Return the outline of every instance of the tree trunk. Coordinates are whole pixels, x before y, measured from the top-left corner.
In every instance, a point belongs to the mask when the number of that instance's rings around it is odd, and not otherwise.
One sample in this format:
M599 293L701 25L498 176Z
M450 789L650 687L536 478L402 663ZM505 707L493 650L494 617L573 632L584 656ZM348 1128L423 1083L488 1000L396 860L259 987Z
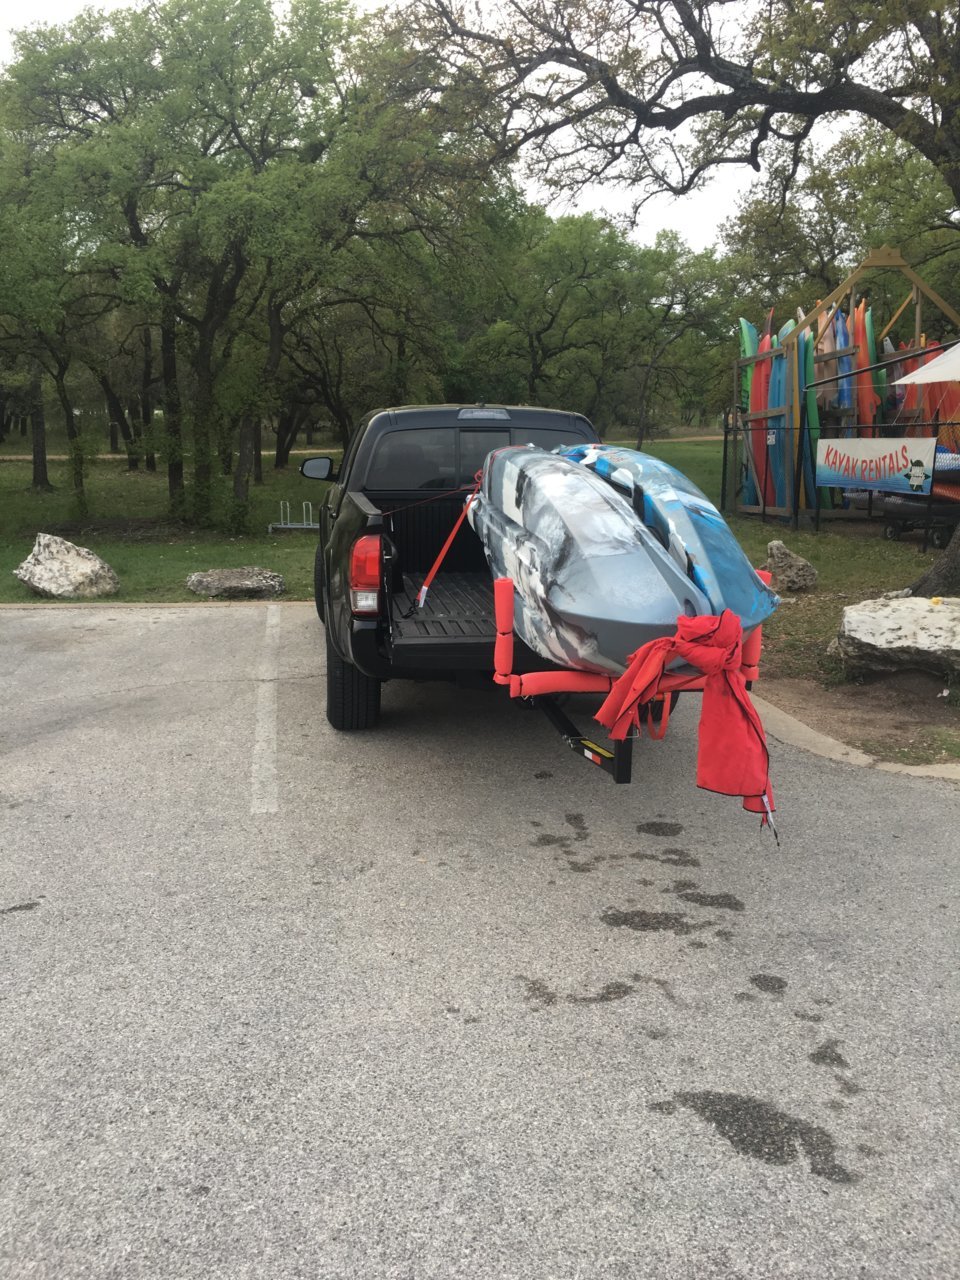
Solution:
M927 572L920 577L910 588L912 596L951 596L960 595L960 536L957 525L948 545Z
M209 526L212 517L213 479L212 422L214 410L212 355L207 344L201 339L195 369L197 381L193 417L193 476L194 482L192 508L194 521L201 526Z
M153 379L153 356L152 329L148 326L142 331L141 342L143 349L143 359L141 371L141 382L139 398L142 429L142 437L146 444L145 464L147 472L156 472L157 464L153 444L153 395L152 391Z
M111 444L110 449L112 453L120 452L116 437L118 431L122 435L128 458L128 470L135 471L139 469L140 454L134 431L129 422L122 402L105 373L97 371L96 376L105 398L110 419Z
M253 416L246 413L240 420L238 438L238 454L233 474L233 498L230 525L230 531L236 533L244 533L248 531L249 523L249 481L254 462L255 428Z
M396 361L394 373L394 393L393 400L395 404L405 404L408 400L408 381L407 348L405 334L401 333L397 336L396 355ZM405 313L403 318L409 322L409 316Z
M528 403L532 404L536 404L539 398L537 390L539 379L539 374L537 369L532 365L528 368L526 376Z
M637 413L637 434L636 449L642 452L649 427L646 399L645 396L641 398Z
M218 424L218 452L222 476L230 476L234 470L234 439L243 428L242 420L235 418L223 420Z
M163 389L164 426L170 512L173 517L181 520L185 513L185 496L182 433L182 413L177 370L176 331L176 320L172 301L166 298L163 303L161 325L161 373Z
M143 447L143 432L139 402L137 398L130 398L125 407L126 415L132 430L134 440L138 455L142 453Z
M254 428L253 461L253 477L254 483L259 485L263 484L262 434L262 420L259 416L255 419Z
M299 430L300 422L299 416L295 410L285 410L280 413L277 424L276 432L275 469L282 469L288 466L290 453Z
M32 443L32 488L36 491L51 491L53 487L48 476L45 413L40 382L37 378L31 384L31 409L30 416Z
M78 512L81 517L88 515L88 505L85 490L85 466L80 433L65 380L67 365L60 362L54 378L57 395L63 412L64 422L68 439L68 448L74 494Z
M19 431L21 437L26 437L28 428L28 415L22 415L19 420Z
M341 446L344 451L347 449L352 431L352 420L345 411L343 412L335 411L333 415L340 441Z

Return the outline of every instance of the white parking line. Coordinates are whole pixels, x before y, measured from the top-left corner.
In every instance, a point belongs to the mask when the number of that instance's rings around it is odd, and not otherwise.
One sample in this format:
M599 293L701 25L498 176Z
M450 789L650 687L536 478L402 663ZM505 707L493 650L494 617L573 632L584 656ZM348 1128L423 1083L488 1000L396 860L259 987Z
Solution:
M277 774L277 698L280 609L275 605L268 605L266 612L265 630L257 676L256 716L251 767L250 800L250 814L276 814L278 807Z

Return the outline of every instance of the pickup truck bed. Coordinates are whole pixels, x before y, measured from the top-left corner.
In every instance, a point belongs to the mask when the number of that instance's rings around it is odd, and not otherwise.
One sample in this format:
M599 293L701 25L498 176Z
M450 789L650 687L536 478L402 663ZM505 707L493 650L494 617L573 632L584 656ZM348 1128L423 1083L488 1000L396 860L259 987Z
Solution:
M488 652L495 639L493 587L490 572L440 572L431 586L424 609L418 609L416 603L423 576L403 575L403 588L393 593L391 603L391 627L394 646L424 646L426 651L431 644L465 641L484 643Z
M431 586L423 610L417 607L418 592L461 511L467 495L460 495L398 508L385 518L396 558L389 604L389 634L395 662L402 667L477 670L491 667L495 632L492 579L479 538L468 524L463 523ZM367 498L386 509L396 500L368 493Z

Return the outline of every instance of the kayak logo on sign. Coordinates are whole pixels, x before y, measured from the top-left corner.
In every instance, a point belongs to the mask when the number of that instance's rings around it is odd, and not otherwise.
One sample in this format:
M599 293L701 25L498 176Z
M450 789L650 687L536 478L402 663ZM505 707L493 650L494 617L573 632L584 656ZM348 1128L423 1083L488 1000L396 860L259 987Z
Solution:
M919 492L923 490L925 482L931 476L926 470L922 460L912 459L909 464L909 468L904 474L908 481L909 489L913 492Z

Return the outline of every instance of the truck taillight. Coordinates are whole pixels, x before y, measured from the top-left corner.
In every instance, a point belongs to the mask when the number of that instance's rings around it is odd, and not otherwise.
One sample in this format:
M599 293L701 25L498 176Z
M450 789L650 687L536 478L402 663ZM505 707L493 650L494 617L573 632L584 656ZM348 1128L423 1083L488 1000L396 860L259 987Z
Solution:
M382 554L381 537L377 535L364 535L357 540L351 551L349 579L351 610L354 615L376 615L380 608L381 562Z

